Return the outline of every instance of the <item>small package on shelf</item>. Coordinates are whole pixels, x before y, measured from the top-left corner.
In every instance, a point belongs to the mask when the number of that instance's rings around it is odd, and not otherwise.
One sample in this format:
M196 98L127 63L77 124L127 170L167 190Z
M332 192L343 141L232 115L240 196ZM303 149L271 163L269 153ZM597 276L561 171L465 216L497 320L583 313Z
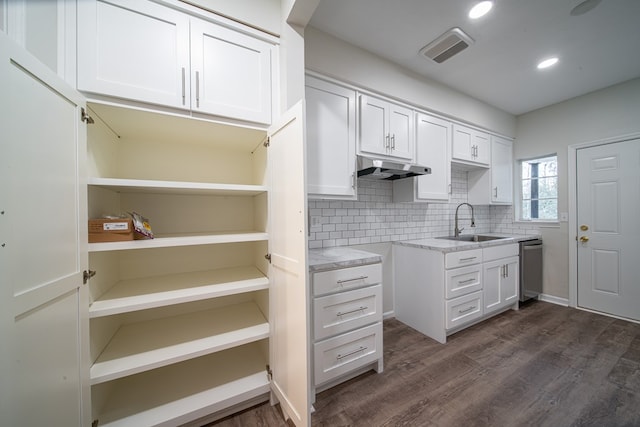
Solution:
M88 242L91 243L114 242L134 240L134 229L132 219L128 217L114 216L107 216L107 217L95 219L89 219L88 228Z
M143 238L153 239L154 237L150 224L148 219L139 214L135 212L131 212L130 214L133 218L134 236L137 239L145 239Z

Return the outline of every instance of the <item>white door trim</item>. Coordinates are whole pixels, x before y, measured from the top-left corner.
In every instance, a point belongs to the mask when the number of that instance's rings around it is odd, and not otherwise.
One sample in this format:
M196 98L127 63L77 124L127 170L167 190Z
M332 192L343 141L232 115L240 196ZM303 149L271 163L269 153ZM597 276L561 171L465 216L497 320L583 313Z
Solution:
M568 150L568 195L569 217L568 231L569 257L569 306L576 308L577 306L578 284L577 279L578 275L576 235L577 237L577 194L576 190L577 180L577 150L580 149L598 146L607 144L623 142L640 138L640 132L637 132L593 141L569 145Z

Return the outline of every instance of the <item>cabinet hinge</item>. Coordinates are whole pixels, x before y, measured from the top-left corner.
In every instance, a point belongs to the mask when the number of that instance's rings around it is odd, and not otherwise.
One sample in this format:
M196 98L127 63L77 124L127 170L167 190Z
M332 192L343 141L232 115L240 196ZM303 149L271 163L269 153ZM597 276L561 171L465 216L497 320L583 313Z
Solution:
M95 276L96 275L96 271L90 270L85 270L83 273L83 284L87 284L88 280Z
M94 124L94 119L88 114L84 108L81 108L81 120L86 123L89 124Z
M267 137L263 144L264 147L269 147L270 145L270 138L268 135Z
M270 367L271 366L267 364L266 367L267 376L269 381L272 381L273 375L272 371Z
M265 259L269 261L270 264L271 262L271 254L266 254L265 257Z

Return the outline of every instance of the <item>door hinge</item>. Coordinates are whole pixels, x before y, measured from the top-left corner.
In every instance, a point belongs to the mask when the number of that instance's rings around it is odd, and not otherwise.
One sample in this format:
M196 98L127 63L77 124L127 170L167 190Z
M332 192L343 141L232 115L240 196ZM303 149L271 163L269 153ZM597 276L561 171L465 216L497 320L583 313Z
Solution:
M95 123L93 118L88 114L84 108L81 108L81 120L86 123L89 124L93 124Z
M91 427L98 427L99 423L99 421L100 420L96 419L92 421Z
M267 137L263 144L264 147L269 147L270 145L270 138L268 135Z
M90 270L85 270L83 273L83 284L87 284L88 280L95 276L96 275L96 271Z
M269 381L272 381L273 375L273 373L270 367L271 366L267 364L266 367L267 376Z
M267 254L263 257L265 257L265 259L269 261L270 264L271 262L271 254Z

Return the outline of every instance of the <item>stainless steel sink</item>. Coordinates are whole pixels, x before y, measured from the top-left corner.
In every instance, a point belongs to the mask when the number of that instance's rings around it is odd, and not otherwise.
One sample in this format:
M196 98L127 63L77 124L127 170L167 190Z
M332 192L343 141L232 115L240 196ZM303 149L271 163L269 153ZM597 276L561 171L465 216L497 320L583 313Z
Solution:
M449 236L437 237L437 239L441 239L457 241L474 242L482 242L496 240L504 239L508 239L508 237L502 237L483 235L462 235L458 236Z

